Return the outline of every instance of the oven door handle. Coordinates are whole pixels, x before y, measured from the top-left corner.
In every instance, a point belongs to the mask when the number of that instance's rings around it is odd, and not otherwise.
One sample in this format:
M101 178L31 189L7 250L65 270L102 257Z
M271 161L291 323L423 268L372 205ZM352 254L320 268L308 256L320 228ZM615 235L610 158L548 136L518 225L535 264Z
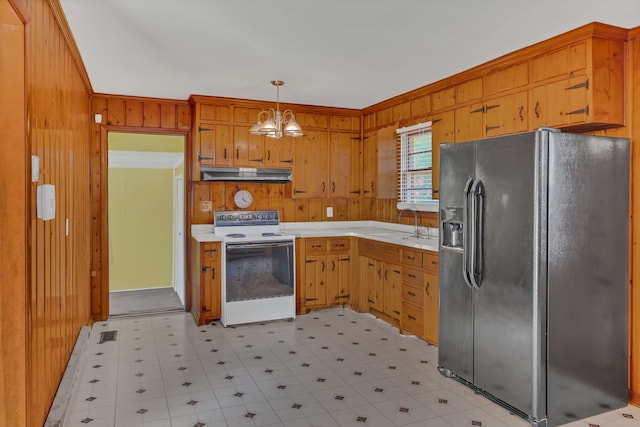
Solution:
M270 242L257 242L240 244L228 243L226 245L227 250L242 249L264 248L285 247L289 247L293 246L293 241L272 241Z

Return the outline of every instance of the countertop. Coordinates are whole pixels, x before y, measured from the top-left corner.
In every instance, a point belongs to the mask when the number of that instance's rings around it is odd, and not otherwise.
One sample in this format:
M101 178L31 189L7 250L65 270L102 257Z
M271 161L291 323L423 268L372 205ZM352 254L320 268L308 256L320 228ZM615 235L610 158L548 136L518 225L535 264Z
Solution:
M434 251L439 251L437 229L421 227L421 232L428 232L428 237L422 237L418 238L412 237L413 231L413 226L375 221L328 221L324 222L286 222L280 224L280 233L303 238L312 237L331 237L350 236L363 238L425 250ZM211 242L223 240L214 234L212 224L193 224L191 232L192 237L199 242Z

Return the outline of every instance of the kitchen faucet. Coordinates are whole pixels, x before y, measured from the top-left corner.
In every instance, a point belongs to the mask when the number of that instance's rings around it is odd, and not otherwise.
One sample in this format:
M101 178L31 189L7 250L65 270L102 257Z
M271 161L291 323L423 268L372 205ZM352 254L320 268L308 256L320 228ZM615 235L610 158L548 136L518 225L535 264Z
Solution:
M413 212L414 220L414 230L412 238L413 237L418 238L420 237L418 229L418 223L417 210L415 209L403 209L399 211L398 218L399 222L404 212Z

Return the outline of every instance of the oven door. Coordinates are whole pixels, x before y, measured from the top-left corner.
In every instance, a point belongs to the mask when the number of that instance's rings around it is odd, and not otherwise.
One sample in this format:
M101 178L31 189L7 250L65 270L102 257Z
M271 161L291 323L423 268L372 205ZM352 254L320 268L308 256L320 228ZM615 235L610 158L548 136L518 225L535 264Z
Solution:
M294 243L291 239L286 241L263 241L236 243L226 242L225 279L225 303L242 301L284 297L293 297L295 288L294 273Z

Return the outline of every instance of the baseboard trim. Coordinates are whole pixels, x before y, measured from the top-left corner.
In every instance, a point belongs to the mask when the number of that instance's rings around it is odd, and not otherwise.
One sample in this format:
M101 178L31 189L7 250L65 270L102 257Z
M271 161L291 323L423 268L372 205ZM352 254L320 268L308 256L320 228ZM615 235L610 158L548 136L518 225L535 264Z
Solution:
M88 326L83 326L80 331L65 371L59 385L48 415L44 425L46 427L58 427L63 426L73 389L77 381L80 370L88 347L91 328Z

